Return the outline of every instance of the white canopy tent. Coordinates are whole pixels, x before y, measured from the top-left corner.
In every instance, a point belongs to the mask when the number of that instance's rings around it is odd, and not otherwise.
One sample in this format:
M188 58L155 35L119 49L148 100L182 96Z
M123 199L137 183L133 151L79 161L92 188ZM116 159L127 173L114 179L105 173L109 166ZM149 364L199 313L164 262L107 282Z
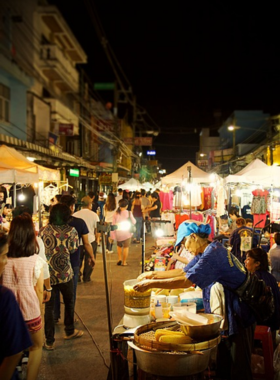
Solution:
M146 190L146 191L150 191L151 188L151 191L154 191L155 187L155 185L154 185L149 182L145 182L141 184L140 183L140 187Z
M22 169L16 169L12 167L1 162L0 163L0 182L3 183L11 183L9 184L16 183L20 184L29 183L34 183L39 181L39 173L34 172L36 173L26 171Z
M188 162L178 169L172 173L166 176L161 178L161 181L162 185L169 185L173 186L177 185L181 185L183 181L187 181L189 173L188 171L188 167L192 168L191 169L191 174L192 182L195 183L209 183L214 181L212 180L211 179L211 175L200 169L191 162L189 160Z
M227 176L224 180L226 184L231 183L244 183L254 185L261 185L267 187L280 187L280 167L266 165L265 163L258 159L257 158L240 171L236 174Z
M3 145L0 148L0 166L4 168L7 167L13 170L14 174L6 172L6 177L4 181L4 171L1 171L1 182L16 183L32 183L39 182L39 180L56 181L60 181L60 174L58 170L46 168L28 160L24 155L17 151L13 148Z
M131 179L124 183L118 186L124 190L134 191L139 190L140 190L141 186L141 183L137 180L133 178L131 178Z

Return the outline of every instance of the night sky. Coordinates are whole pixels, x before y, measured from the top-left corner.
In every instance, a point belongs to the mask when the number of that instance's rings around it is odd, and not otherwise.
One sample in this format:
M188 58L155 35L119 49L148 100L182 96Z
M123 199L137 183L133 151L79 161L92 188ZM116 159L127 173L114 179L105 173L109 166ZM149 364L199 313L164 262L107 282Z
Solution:
M154 147L157 153L156 157L168 172L175 170L189 160L195 162L195 153L198 149L198 132L201 127L215 127L214 110L221 110L221 120L225 120L235 109L262 109L266 112L275 113L280 112L279 48L280 42L279 16L276 2L263 2L258 5L256 2L216 1L174 1L170 2L150 1L123 1L85 0L72 2L63 0L53 0L49 2L57 5L88 56L88 63L84 68L93 82L114 82L114 75L100 43L86 4L90 2L92 11L97 14L110 44L132 86L133 91L139 104L144 107L160 127L162 132L154 141ZM103 93L104 101L113 101L113 94Z

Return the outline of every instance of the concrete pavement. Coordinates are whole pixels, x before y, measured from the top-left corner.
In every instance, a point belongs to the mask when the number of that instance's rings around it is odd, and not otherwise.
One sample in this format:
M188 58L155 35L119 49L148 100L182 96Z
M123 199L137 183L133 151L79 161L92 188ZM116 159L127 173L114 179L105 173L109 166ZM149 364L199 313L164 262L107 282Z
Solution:
M91 277L93 281L86 283L79 283L78 285L76 306L75 310L78 321L75 328L83 330L84 335L80 338L68 341L63 340L64 332L64 325L61 321L56 325L55 344L55 351L43 351L43 356L38 379L41 380L65 380L78 379L103 380L107 379L110 363L110 347L107 317L106 297L104 276L103 257L101 251L101 247L98 247L96 265ZM114 254L106 254L110 310L111 311L112 329L117 326L124 313L124 300L123 281L136 278L141 272L142 244L131 244L126 267L116 265L117 261L116 245L113 246ZM150 235L146 235L146 258L149 258L152 252L151 248L154 242Z

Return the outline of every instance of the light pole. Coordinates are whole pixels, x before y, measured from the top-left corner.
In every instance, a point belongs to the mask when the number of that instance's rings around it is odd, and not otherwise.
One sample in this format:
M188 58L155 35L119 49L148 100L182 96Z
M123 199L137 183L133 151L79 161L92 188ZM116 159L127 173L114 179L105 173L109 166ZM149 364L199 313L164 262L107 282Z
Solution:
M232 135L233 147L232 146L233 152L233 156L235 156L235 152L236 138L236 127L233 125L232 125L227 128L229 129L227 130L232 131Z

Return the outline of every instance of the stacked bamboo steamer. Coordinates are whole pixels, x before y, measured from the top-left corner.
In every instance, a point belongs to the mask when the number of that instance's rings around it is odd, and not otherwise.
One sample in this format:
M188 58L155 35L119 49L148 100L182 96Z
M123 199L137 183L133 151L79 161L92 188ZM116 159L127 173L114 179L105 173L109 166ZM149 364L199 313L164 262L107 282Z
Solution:
M139 327L135 332L134 337L134 344L139 347L146 350L155 352L164 351L173 351L188 352L201 351L216 347L219 343L221 339L219 335L210 340L204 341L195 341L190 339L190 343L183 344L163 343L156 340L155 335L156 330L165 328L170 331L174 330L178 327L179 331L179 325L175 322L158 322L152 323Z

